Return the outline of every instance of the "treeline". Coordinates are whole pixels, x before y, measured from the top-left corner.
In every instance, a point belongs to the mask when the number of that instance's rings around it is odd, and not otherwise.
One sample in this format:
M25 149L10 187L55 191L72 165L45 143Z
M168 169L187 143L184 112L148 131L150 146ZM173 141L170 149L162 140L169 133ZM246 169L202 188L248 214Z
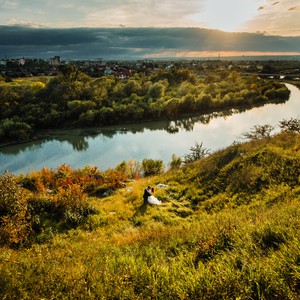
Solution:
M135 74L126 81L113 76L106 76L99 78L91 78L77 69L73 66L64 66L61 70L62 74L51 79L29 84L25 80L22 84L6 83L4 78L0 79L0 138L2 142L11 141L18 141L30 139L33 133L42 129L53 129L65 127L94 126L98 125L102 126L128 122L136 122L144 120L170 119L186 114L195 114L241 106L248 106L261 105L270 101L286 101L289 96L289 91L282 83L260 79L256 76L241 77L236 71L225 71L209 74L203 77L199 77L187 69L174 68L169 70L158 70L149 75Z

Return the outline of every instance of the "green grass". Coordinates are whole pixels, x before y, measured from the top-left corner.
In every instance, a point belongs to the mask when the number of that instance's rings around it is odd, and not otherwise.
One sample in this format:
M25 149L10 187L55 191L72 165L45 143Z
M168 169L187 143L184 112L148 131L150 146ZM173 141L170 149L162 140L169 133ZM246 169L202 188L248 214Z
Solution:
M49 76L34 76L32 77L24 77L14 78L13 81L5 83L2 83L9 86L30 86L35 83L40 82L47 84L46 83L53 77Z
M272 138L235 145L204 158L179 170L173 170L157 176L145 178L130 183L111 196L104 198L90 198L90 203L98 210L97 214L90 215L85 223L78 228L53 235L52 239L40 244L36 243L29 248L17 249L2 247L0 253L0 298L5 299L278 299L300 299L300 293L300 173L300 134L282 133ZM168 186L162 189L156 188L156 196L164 203L160 206L142 206L142 194L145 186L163 183Z

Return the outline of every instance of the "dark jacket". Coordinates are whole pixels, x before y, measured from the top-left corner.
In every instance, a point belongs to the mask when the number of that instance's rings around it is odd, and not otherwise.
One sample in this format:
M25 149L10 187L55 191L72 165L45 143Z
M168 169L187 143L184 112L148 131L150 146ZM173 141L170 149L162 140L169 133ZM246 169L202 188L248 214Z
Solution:
M147 189L147 187L144 191L143 197L145 205L147 202L148 204L147 198L148 200L148 197L152 195L150 193Z

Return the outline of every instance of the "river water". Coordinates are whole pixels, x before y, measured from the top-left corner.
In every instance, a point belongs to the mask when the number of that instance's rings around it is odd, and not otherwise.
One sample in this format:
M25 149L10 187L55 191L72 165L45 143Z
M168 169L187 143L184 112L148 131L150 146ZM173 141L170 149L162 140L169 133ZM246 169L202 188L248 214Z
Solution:
M173 121L164 121L139 124L86 129L79 129L55 131L51 137L37 141L4 147L0 147L0 171L1 175L6 170L13 174L27 173L33 170L39 170L44 167L53 169L65 163L76 169L87 165L96 166L101 170L111 169L124 160L136 160L141 162L144 158L159 159L163 160L166 166L171 160L172 155L181 156L188 154L196 142L202 143L204 147L212 152L227 147L235 141L241 141L243 133L248 132L256 125L263 125L267 124L275 126L274 133L279 131L278 123L284 119L300 118L300 90L289 84L287 85L291 92L289 100L281 104L271 104L245 111L232 110L221 113L215 113Z

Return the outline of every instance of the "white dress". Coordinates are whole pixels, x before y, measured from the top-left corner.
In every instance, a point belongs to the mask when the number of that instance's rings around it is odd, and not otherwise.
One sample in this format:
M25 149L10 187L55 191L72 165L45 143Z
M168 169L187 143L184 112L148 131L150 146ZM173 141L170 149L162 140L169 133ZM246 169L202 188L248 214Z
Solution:
M162 202L152 195L147 198L149 199L147 199L149 204L156 205L161 205L162 203Z

